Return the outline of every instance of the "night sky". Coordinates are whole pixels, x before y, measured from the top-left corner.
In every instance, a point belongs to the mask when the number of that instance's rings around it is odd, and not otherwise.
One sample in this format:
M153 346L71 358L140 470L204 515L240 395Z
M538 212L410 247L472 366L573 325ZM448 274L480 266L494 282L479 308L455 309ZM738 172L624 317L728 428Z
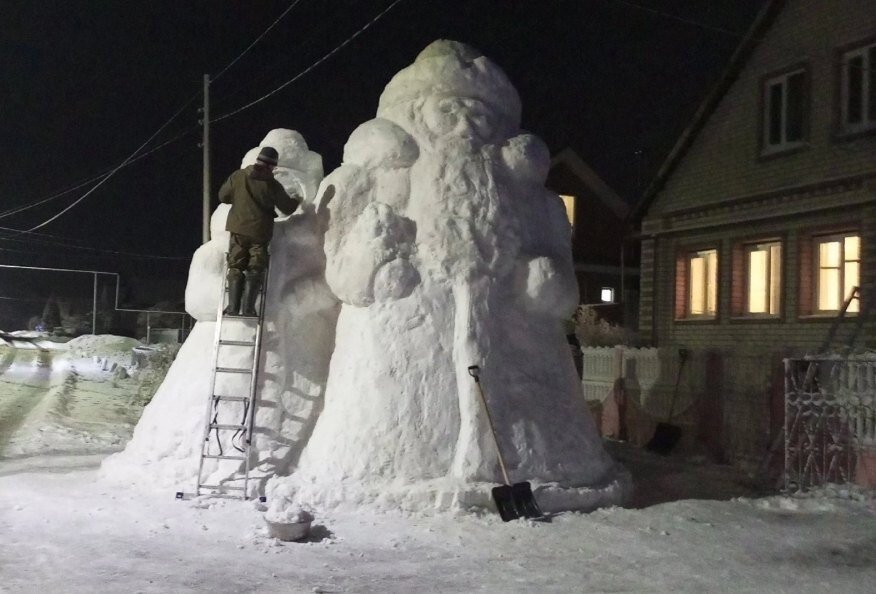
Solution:
M125 168L61 218L39 230L49 236L13 235L0 229L0 263L93 268L122 272L165 270L184 279L191 254L201 242L201 158L198 119L203 74L217 75L289 7L293 0L58 1L2 0L0 42L0 227L26 230L45 221L85 193L91 184L10 217L1 213L44 199L114 167L126 159L181 108L182 112L145 150L182 134L181 138ZM402 0L381 19L329 59L269 99L212 125L213 191L270 129L283 126L301 131L311 148L323 156L326 175L339 165L343 146L352 129L375 115L378 98L387 81L433 39L448 38L472 44L502 67L520 92L523 104L523 128L542 136L554 154L569 145L630 203L634 202L717 77L765 0L576 0ZM302 0L253 48L213 83L211 90L212 117L220 117L272 91L322 58L391 4L393 0Z

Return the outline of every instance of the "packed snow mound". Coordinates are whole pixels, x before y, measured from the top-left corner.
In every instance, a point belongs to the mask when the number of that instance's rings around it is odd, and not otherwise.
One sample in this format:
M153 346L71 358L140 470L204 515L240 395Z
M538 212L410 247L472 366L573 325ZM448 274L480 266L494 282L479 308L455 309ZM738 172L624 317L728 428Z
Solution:
M134 347L141 345L141 342L133 338L111 335L82 335L67 342L67 349L71 356L77 357L108 356L118 354L125 354L130 355Z
M267 477L290 472L321 408L321 403L334 336L338 302L324 281L325 257L322 247L326 212L318 213L314 203L326 195L318 190L322 177L322 158L310 150L299 133L284 128L270 131L243 159L243 167L252 163L262 146L273 146L280 154L275 176L289 193L299 193L305 201L293 215L275 220L262 339L262 353L256 383L259 403L255 424L259 429L256 435L250 485L260 493ZM125 451L108 459L102 467L103 476L115 482L190 491L194 488L204 433L206 406L210 397L216 318L224 284L223 271L230 234L224 230L230 205L220 204L211 217L212 238L193 254L186 291L186 309L197 321L164 381L142 417ZM242 466L238 461L207 461L204 478L224 482L241 479ZM226 319L222 339L244 341L253 340L255 329L253 322ZM246 347L223 348L217 365L229 367L250 367L251 351ZM249 392L249 377L224 378L217 380L214 393L246 396ZM242 404L228 403L219 422L240 423ZM221 442L224 451L233 451L229 433ZM210 452L219 453L214 442Z
M278 165L274 172L274 176L290 194L295 193L304 200L296 215L299 219L308 213L312 214L319 184L323 177L322 159L319 154L309 150L303 136L296 131L288 129L276 129L269 132L259 144L247 152L241 163L242 168L254 164L262 147L270 146L278 150ZM211 239L196 251L190 265L185 301L187 313L199 321L214 321L216 317L220 297L222 272L231 234L224 229L230 209L229 204L219 204L210 219ZM305 242L319 234L312 230L288 234L283 232L291 225L296 226L295 222L284 216L283 221L289 225L275 225L275 233L284 237L274 241L274 250L280 241ZM321 248L318 241L310 240L307 249ZM311 225L315 220L310 216L304 226Z

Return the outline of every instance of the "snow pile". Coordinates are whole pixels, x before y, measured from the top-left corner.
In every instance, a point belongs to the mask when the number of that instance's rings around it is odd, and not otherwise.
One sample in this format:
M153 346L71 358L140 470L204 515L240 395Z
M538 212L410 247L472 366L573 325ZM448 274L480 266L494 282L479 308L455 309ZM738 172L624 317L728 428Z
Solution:
M303 196L305 201L294 214L276 222L270 248L271 258L258 388L259 402L255 447L259 457L250 473L255 490L264 490L259 481L279 473L287 473L294 463L318 413L333 344L337 302L324 282L325 257L321 248L326 216L315 209L316 190L322 178L322 157L308 149L301 135L293 130L279 129L272 131L242 159L241 167L252 164L262 146L272 146L279 151L279 165L274 174L287 190ZM193 490L203 438L210 389L215 322L223 284L224 261L230 236L224 227L231 205L220 204L211 217L211 239L194 253L186 289L186 309L197 321L160 388L147 408L126 450L103 463L103 475L111 480L181 490ZM208 461L205 475L217 481L239 478L241 465L232 461ZM226 320L222 338L232 340L251 340L255 332L252 321ZM249 347L228 347L220 353L219 366L250 367ZM215 394L248 395L248 377L225 378L216 383ZM220 422L239 423L242 416L240 405L226 402ZM233 447L226 439L222 441L226 452Z
M132 354L134 348L141 345L140 341L132 338L109 335L83 335L66 342L67 350L70 358L76 361L76 367L79 373L114 372L118 369L123 368L129 370L133 363Z
M0 349L0 373L4 385L0 406L0 458L8 468L27 469L35 465L52 467L67 464L72 456L74 465L97 464L96 456L103 456L121 449L128 440L144 406L163 379L175 351L175 345L161 345L155 349L160 355L145 369L132 364L132 350L141 344L136 340L112 335L85 335L54 346L55 350L39 349L28 343L26 347Z
M265 519L270 522L287 524L292 523L301 523L312 522L314 518L312 514L304 509L293 505L282 507L271 506L265 514Z

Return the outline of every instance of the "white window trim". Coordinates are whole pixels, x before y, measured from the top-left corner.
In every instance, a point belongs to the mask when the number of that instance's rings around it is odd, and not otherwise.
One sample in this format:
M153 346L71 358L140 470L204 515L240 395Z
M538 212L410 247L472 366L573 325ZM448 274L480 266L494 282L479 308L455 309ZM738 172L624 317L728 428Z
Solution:
M686 256L687 262L686 266L687 270L686 289L687 294L685 308L685 317L688 319L697 319L712 320L717 319L718 301L717 289L718 277L718 250L715 248L707 248L701 250L691 251ZM693 285L693 277L691 261L695 258L707 253L714 253L714 269L710 269L707 265L703 275L703 294L707 306L710 286L710 281L714 283L714 309L703 313L693 313L691 296Z
M777 318L781 316L782 306L783 280L782 275L784 267L784 247L782 241L764 241L762 242L750 243L743 245L743 269L745 286L743 312L746 317ZM769 311L765 312L750 312L751 276L750 261L750 255L752 251L765 251L767 260L765 284L766 290L765 299L769 310L774 296L771 289L772 285L772 258L771 249L774 245L779 247L779 258L776 300L778 300L777 311L773 313Z
M814 266L813 275L813 310L816 315L838 313L849 296L844 293L845 281L845 263L854 261L858 263L859 276L860 274L860 253L858 259L847 259L845 253L845 239L849 237L860 237L859 233L852 232L848 233L840 233L815 237L813 245L813 262ZM835 309L822 309L819 304L820 284L820 272L822 268L820 258L820 244L839 241L840 247L840 260L838 268L839 278L836 289L839 293L838 302L839 306ZM849 314L855 314L851 310Z
M869 120L868 116L870 105L876 98L876 89L870 89L870 77L866 73L876 65L869 63L869 50L876 46L876 42L843 53L841 64L840 115L840 125L843 133L853 133L867 131L876 128L876 120ZM849 123L848 118L849 80L848 62L855 57L862 57L865 75L862 78L862 122Z
M805 80L806 72L805 68L799 68L770 78L763 82L762 129L761 134L762 154L767 155L782 152L801 147L806 145L805 133L803 139L796 141L786 141L788 100L788 80L791 76L802 73ZM771 97L770 88L777 83L781 83L783 89L782 94L781 119L781 141L774 144L770 143L769 135L771 126L770 115L771 109Z

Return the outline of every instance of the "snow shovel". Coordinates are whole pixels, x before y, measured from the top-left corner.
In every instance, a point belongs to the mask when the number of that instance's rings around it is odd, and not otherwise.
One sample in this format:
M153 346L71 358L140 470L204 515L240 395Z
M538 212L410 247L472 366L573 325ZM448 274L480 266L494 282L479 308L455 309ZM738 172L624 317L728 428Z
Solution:
M508 475L495 430L489 408L480 383L478 365L468 366L468 372L475 380L481 400L484 406L487 417L497 450L500 466L505 483L506 484L492 488L492 496L501 518L505 522L522 517L529 518L541 518L543 515L534 498L529 481L511 484Z
M679 358L679 366L677 371L675 384L669 412L666 422L662 422L658 423L654 434L650 441L646 444L645 449L666 457L672 451L679 441L681 437L682 431L680 427L672 424L672 421L681 375L687 359L688 354L688 350L683 348L678 350Z

